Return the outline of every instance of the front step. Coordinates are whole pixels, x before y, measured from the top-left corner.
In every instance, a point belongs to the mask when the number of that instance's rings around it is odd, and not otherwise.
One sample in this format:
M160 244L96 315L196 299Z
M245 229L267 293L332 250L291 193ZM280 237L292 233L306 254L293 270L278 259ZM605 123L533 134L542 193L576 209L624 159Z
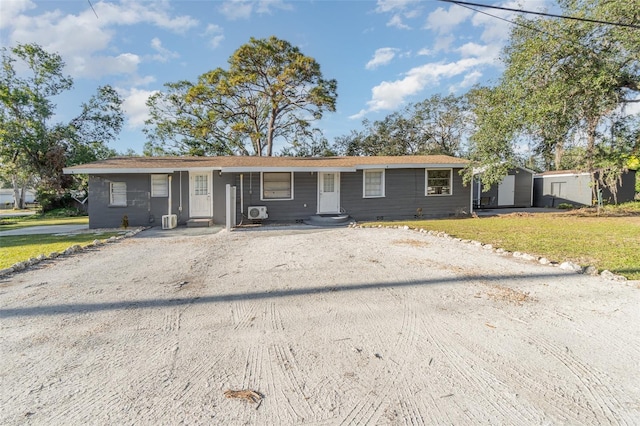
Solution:
M213 226L214 222L212 218L192 218L194 219L189 219L186 223L188 228L197 227L208 227Z

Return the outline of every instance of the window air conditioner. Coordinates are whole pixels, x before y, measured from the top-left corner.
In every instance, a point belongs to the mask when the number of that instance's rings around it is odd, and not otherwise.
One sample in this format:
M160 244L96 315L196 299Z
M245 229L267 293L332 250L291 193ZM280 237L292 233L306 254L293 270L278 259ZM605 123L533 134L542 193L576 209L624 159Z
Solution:
M264 219L268 218L267 210L266 206L249 206L247 211L249 220L250 219Z
M177 225L177 215L173 214L169 215L163 215L162 218L162 229L172 229L176 227Z

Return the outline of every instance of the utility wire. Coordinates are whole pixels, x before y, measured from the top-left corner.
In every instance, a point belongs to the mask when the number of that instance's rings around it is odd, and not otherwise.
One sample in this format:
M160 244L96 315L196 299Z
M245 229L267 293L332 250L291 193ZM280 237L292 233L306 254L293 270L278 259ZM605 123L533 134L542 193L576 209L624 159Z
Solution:
M562 15L518 9L470 2L454 0L438 0L440 1L454 4L462 6L471 6L487 8L529 14L558 18L587 22L616 26L627 27L629 28L640 29L640 25L606 21Z
M90 0L87 0L97 19L99 19L98 15L93 6Z
M526 28L530 30L544 34L553 38L554 37L560 38L571 43L574 42L560 35L551 33L538 28L534 26L528 25L521 22L512 21L512 20L505 18L471 7L468 3L455 1L445 0L439 0L441 1L450 2L459 6L487 16L501 20L510 24L520 26ZM586 46L580 45L584 48Z

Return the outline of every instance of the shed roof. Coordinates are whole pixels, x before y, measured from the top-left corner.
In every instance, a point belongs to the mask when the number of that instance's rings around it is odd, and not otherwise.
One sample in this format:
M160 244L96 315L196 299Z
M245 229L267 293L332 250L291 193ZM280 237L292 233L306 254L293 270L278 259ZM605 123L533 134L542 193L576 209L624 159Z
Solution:
M116 157L86 164L69 167L64 169L65 174L141 173L167 173L177 171L200 170L218 170L224 172L242 172L286 170L291 171L354 171L360 169L387 168L459 167L463 167L469 164L467 160L444 155L430 155L426 156L388 156L354 157L268 157L246 156L190 157Z

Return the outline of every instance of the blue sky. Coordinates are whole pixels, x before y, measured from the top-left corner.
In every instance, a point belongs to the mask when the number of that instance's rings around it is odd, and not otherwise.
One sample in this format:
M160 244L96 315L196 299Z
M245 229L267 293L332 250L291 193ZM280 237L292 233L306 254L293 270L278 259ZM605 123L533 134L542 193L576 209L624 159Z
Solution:
M121 153L130 148L141 154L145 139L142 129L147 113L145 102L149 95L162 88L163 84L185 79L195 81L200 74L218 67L227 68L227 61L233 52L252 37L265 38L273 35L289 42L319 63L324 76L338 81L337 111L314 123L331 142L337 137L359 129L363 119L378 120L410 103L420 101L434 94L463 94L474 84L493 84L503 70L498 56L508 37L510 26L507 22L448 3L434 0L286 1L282 0L242 1L183 0L177 1L91 0L94 11L87 0L54 1L2 0L0 4L0 42L3 47L34 42L62 56L66 63L66 72L75 79L74 90L58 99L59 120L68 120L77 114L81 103L88 100L99 85L109 84L116 88L125 100L126 124L118 140L109 145ZM482 3L539 10L552 6L552 0L502 1L482 0ZM489 13L508 19L514 18L512 13L484 9Z

